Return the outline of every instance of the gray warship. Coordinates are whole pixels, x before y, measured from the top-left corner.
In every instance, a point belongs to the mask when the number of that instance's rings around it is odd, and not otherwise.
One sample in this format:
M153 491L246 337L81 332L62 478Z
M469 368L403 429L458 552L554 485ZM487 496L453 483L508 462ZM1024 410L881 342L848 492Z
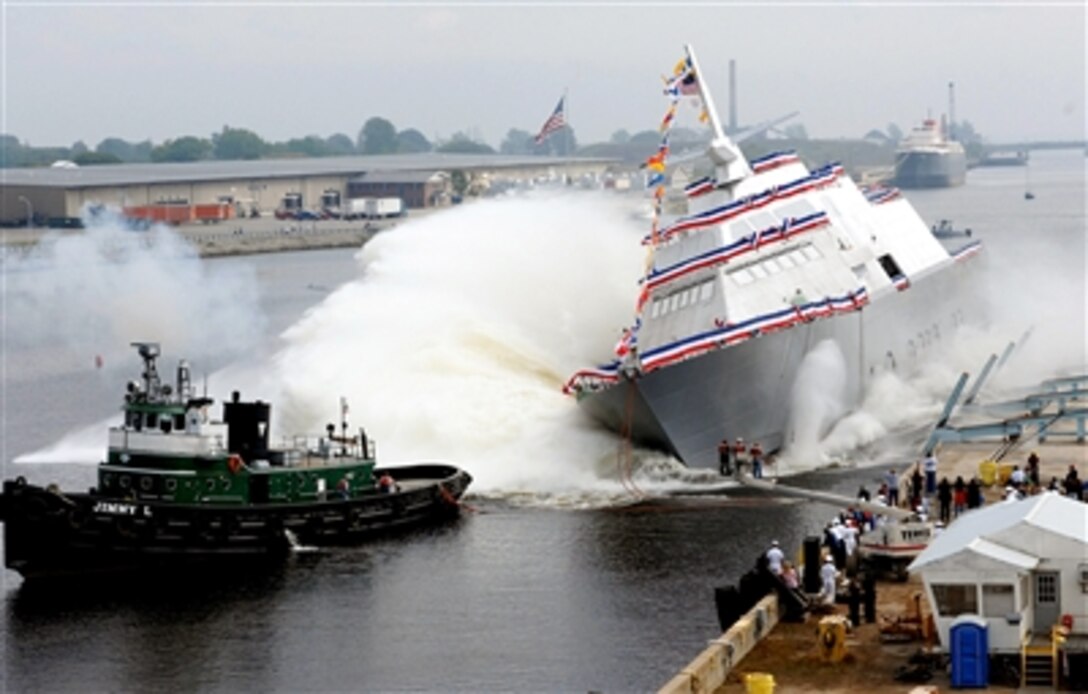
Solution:
M794 152L778 152L750 161L724 132L690 45L671 82L673 98L698 98L713 136L701 164L709 174L686 185L687 213L658 220L643 242L650 248L651 262L639 283L635 317L609 362L575 372L563 387L593 417L633 441L669 452L691 467L718 467L717 444L724 438L741 437L772 451L790 441L794 391L804 364L820 370L820 352L837 351L845 368L838 385L847 408L859 403L867 385L884 370L908 370L925 360L977 312L975 285L980 244L972 241L953 253L945 249L906 199L895 188L860 189L836 163L810 170Z

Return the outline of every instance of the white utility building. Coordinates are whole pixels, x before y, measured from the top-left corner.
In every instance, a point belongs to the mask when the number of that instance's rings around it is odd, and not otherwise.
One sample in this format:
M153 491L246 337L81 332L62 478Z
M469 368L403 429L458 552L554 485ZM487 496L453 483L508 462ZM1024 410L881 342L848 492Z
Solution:
M1052 492L1017 501L1001 502L968 513L955 520L946 531L934 539L909 567L910 572L920 572L933 611L942 646L948 650L950 625L959 615L976 614L987 622L990 653L1018 653L1035 639L1050 639L1053 625L1072 620L1072 634L1088 635L1088 505Z

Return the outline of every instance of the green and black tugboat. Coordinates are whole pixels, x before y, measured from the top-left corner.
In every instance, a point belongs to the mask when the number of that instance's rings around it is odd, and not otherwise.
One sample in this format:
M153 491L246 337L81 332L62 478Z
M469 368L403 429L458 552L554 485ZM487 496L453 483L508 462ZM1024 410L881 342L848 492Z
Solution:
M295 545L350 544L384 532L444 522L458 515L461 497L472 479L465 471L447 464L424 464L384 469L376 468L376 446L363 429L349 434L347 422L328 425L324 436L293 438L278 448L269 447L270 404L241 401L236 391L223 407L222 422L210 419L211 398L194 394L188 363L179 361L175 386L161 382L156 366L158 343L134 343L145 364L141 381L130 381L124 399L124 423L109 430L108 458L98 466L98 485L83 494L29 484L22 478L4 481L0 502L0 519L4 521L5 564L26 578L192 566L205 560L277 558Z

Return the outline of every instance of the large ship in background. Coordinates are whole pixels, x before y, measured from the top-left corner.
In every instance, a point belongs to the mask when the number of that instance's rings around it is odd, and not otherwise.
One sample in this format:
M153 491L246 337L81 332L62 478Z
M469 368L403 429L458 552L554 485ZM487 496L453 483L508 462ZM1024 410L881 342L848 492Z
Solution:
M938 188L962 185L966 181L967 159L965 151L961 143L947 138L944 125L933 119L927 118L907 135L896 149L894 169L894 184L902 188Z
M975 242L949 254L905 198L892 188L861 190L836 163L810 170L794 152L776 152L749 162L723 130L690 46L665 90L673 99L662 125L663 145L646 163L656 202L652 231L644 240L651 253L636 302L635 318L609 363L575 372L564 387L587 412L610 428L642 444L668 451L692 467L717 467L716 445L725 437L760 443L765 450L776 450L789 443L795 388L803 371L824 380L821 390L839 391L847 409L858 404L867 385L884 370L909 370L934 353L974 311L967 301L978 262L969 261L981 247ZM669 131L679 100L698 98L713 134L701 176L684 187L688 213L667 220L661 217Z

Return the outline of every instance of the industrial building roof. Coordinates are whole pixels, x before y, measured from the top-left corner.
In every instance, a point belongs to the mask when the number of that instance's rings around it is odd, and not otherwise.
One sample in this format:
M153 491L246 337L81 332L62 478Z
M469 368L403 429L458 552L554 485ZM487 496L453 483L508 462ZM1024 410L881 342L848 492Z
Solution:
M554 166L585 164L607 164L619 161L609 158L556 157L474 154L419 153L411 154L232 161L206 161L186 163L154 163L99 165L70 168L65 167L0 169L0 184L69 188L78 188L140 184L242 179L247 178L262 179L325 175L361 174L370 171L427 171L463 169L543 168Z
M368 171L353 177L348 180L353 183L368 183L372 182L385 183L427 183L437 176L438 172L434 170L404 171L386 171Z

